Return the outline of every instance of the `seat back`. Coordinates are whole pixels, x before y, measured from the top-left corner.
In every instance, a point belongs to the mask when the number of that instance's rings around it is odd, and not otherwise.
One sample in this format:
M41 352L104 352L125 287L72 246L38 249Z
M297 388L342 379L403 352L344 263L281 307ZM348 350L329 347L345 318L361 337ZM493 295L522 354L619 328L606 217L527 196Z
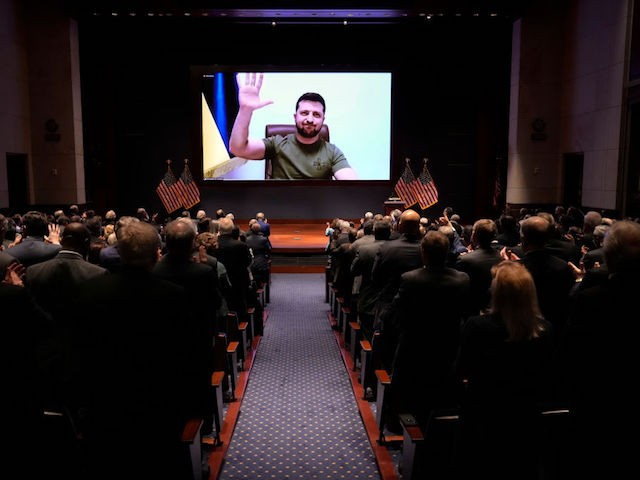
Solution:
M296 132L296 128L295 124L267 124L265 127L265 137L269 137L277 135L285 136ZM320 131L320 137L328 142L330 141L329 128L327 124L323 124ZM265 160L265 179L269 179L272 178L272 168L270 160Z

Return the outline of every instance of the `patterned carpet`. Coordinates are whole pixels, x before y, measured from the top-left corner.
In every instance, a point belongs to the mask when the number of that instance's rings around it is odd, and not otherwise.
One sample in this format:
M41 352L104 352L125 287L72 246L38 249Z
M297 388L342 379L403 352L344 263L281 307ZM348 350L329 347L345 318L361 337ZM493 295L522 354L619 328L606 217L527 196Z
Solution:
M324 300L324 274L273 274L268 319L251 371L250 377L240 408L240 414L219 476L219 480L288 479L380 479L375 457L356 404L352 387L334 335L326 316L327 306Z

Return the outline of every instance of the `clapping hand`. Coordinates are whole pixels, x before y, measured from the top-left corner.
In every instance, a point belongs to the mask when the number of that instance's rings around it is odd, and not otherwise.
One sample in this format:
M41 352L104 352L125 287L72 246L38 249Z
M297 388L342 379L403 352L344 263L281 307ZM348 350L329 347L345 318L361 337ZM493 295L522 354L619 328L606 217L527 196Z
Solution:
M25 265L18 262L13 262L7 266L5 271L5 275L2 281L3 285L4 284L19 286L24 286L22 279L25 273L26 269Z

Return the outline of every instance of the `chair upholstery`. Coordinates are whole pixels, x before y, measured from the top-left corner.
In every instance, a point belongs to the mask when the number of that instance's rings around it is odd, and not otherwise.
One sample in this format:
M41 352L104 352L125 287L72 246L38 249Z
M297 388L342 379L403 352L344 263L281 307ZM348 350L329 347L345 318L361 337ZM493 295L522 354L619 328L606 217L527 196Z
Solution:
M267 124L265 127L265 137L268 137L278 135L285 136L291 133L295 133L296 129L295 124ZM328 142L330 141L329 128L327 124L323 124L320 131L320 137ZM265 160L265 179L269 179L272 178L271 160Z

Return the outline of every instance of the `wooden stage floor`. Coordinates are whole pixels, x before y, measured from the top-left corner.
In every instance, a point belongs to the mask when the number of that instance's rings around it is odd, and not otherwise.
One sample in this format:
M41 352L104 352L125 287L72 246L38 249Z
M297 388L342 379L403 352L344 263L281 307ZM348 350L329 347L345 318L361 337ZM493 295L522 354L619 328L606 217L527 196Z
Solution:
M274 253L323 253L329 240L324 234L327 225L320 223L315 224L309 223L272 223L270 239Z
M326 224L321 221L298 222L276 221L270 222L271 230L270 240L272 245L272 272L279 273L324 273L327 262L327 256L325 248L329 240L325 235ZM240 224L245 226L248 221Z

